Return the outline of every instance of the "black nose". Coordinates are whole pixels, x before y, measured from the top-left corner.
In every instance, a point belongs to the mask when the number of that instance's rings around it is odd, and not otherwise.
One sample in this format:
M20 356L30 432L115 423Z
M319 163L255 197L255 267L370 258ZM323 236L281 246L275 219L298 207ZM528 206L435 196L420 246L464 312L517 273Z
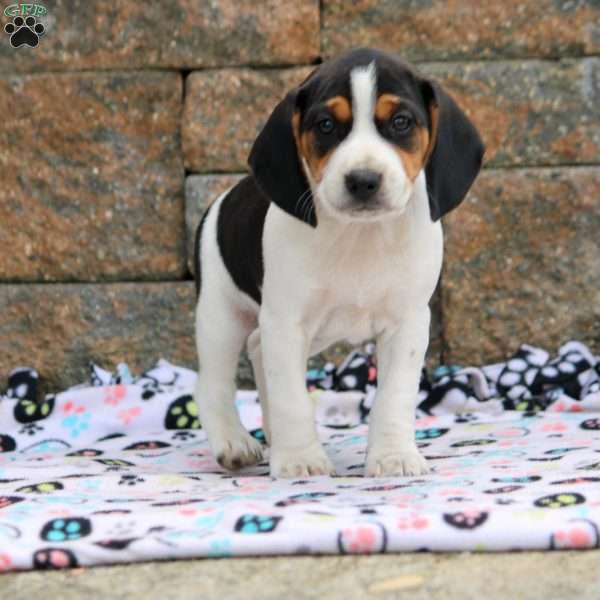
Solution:
M345 177L345 184L347 189L354 198L363 202L367 201L375 195L381 186L382 175L374 171L366 169L359 169L349 172Z

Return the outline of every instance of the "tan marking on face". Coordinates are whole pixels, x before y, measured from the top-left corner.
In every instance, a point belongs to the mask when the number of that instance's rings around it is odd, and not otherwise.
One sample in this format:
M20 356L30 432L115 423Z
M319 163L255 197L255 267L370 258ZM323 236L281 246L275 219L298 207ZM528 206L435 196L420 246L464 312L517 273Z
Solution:
M332 153L332 150L323 156L319 156L316 149L313 131L307 131L300 134L300 117L299 113L294 113L292 120L292 127L297 148L300 158L305 160L308 165L311 175L317 184L321 181L325 167Z
M390 94L382 94L377 100L375 108L375 115L378 120L382 121L386 121L391 118L392 115L399 105L401 100L398 96Z
M407 176L413 182L425 165L428 156L429 146L429 133L425 127L417 126L413 132L413 148L409 150L395 146L394 147L402 162Z
M336 96L327 101L326 103L333 115L337 121L345 123L349 122L352 118L352 110L349 101L345 97L341 96Z
M430 137L426 128L422 127L416 127L412 134L413 148L409 150L395 146L394 147L402 162L407 176L413 182L426 163L432 149L430 146ZM382 94L377 100L375 108L375 117L381 121L386 121L390 119L401 104L401 97L391 94Z

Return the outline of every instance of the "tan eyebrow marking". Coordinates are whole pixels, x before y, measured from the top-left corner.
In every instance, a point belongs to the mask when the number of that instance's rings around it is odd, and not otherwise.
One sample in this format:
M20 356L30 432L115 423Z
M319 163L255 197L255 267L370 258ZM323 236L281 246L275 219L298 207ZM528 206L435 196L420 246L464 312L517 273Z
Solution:
M341 96L335 96L326 102L326 104L329 108L337 120L341 122L349 122L352 118L352 110L349 101L345 97Z
M416 126L412 135L412 147L410 150L394 146L394 149L399 156L403 164L406 174L413 182L421 170L425 165L432 150L432 144L430 144L430 136L427 128L420 126ZM375 116L378 120L385 121L389 120L402 102L401 97L391 94L382 94L377 100L375 108Z
M375 115L378 120L384 121L388 120L399 105L401 101L400 97L392 94L382 94L377 100L375 108Z

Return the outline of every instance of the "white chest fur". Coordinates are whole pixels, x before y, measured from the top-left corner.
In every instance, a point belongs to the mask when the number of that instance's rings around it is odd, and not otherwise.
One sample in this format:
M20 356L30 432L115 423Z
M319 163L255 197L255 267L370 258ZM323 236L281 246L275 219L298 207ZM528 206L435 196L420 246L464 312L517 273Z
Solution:
M406 307L427 301L432 295L440 272L442 256L442 233L440 224L431 222L423 177L416 188L404 214L395 219L366 223L342 223L320 215L317 229L309 227L273 206L267 214L263 239L265 274L263 289L263 309L300 323L312 342L311 350L316 351L342 338L354 343L376 336L390 324L401 319Z

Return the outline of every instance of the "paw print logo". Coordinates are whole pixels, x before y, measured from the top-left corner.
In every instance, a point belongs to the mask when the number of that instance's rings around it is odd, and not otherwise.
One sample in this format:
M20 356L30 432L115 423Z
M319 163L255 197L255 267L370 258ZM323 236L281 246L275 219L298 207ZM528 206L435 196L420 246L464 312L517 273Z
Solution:
M39 536L44 540L55 542L61 542L65 541L76 540L91 534L91 523L88 519L82 518L62 518L55 519L45 524Z
M34 48L38 46L40 37L45 34L45 28L43 24L37 22L36 17L28 16L25 20L22 16L17 16L10 22L5 25L4 29L6 34L10 35L10 43L14 48L18 48L24 45Z

